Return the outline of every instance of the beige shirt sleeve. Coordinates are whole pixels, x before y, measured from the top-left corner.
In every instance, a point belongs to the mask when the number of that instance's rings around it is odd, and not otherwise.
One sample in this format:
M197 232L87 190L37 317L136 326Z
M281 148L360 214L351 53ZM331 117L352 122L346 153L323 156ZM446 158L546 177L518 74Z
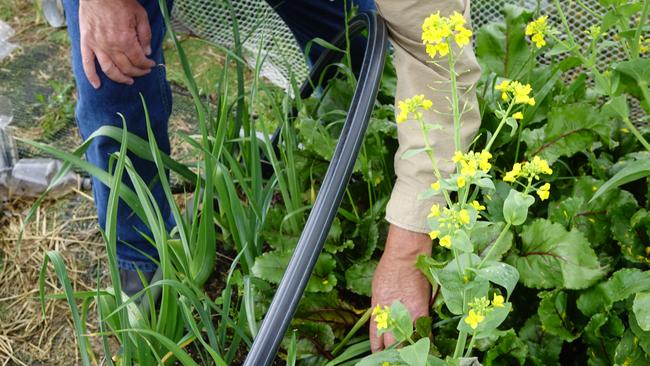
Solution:
M427 16L438 11L445 17L456 11L463 13L469 23L470 15L469 0L376 0L378 11L387 23L394 52L394 62L397 73L396 102L422 93L433 102L433 107L425 113L425 121L442 125L443 129L432 131L429 140L432 144L442 175L446 176L453 172L454 166L451 160L454 152L454 134L450 100L451 101L449 72L444 69L447 65L446 58L435 60L438 65L434 65L426 52L421 40L422 23ZM398 125L399 148L395 156L395 168L397 179L387 209L386 220L402 228L417 232L428 233L427 218L432 204L445 201L439 196L425 200L418 199L418 195L429 187L435 180L431 163L426 154L419 154L408 159L400 158L405 151L424 147L424 138L417 122L409 120ZM474 137L480 125L480 117L474 87L480 76L480 70L471 46L465 46L456 64L461 109L466 108L461 121L463 146L465 150Z

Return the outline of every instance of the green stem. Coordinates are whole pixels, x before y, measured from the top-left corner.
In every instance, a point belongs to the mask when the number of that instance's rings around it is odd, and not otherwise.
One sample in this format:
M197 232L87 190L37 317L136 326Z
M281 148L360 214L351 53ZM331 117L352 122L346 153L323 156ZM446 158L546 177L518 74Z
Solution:
M514 99L513 99L510 104L508 108L493 135L488 143L485 148L486 151L489 151L492 145L495 141L501 130L505 124L507 119L509 116L514 106Z
M454 126L454 135L455 151L463 151L463 147L461 146L460 127L460 120L459 99L457 87L457 83L455 67L455 61L454 56L452 50L448 54L448 59L450 75L451 85L452 107L453 118ZM449 41L448 43L451 50L451 45Z
M473 348L475 342L476 336L476 331L474 331L474 332L471 339L464 357L467 358L471 356L471 352Z
M645 100L647 105L650 107L650 92L648 86L648 82L644 81L641 81L637 83L639 87Z
M631 132L643 146L646 150L650 151L650 145L648 142L638 130L632 123L629 118L627 116L622 119L627 127Z
M355 335L357 331L367 323L371 316L372 308L369 308L362 316L344 338L332 351L332 355L336 356L350 340Z
M639 22L639 24L636 30L634 40L631 46L631 53L632 53L631 57L635 59L639 57L639 44L641 36L642 31L645 25L645 21L650 13L650 0L645 0L644 5Z
M457 359L460 358L465 347L466 342L468 333L465 331L460 331L457 341L455 349L453 358Z
M428 130L422 117L418 117L418 121L420 124L420 128L423 134L424 141L427 154L433 166L434 174L440 182L443 178L437 165L429 139ZM450 196L446 190L441 189L446 201L448 206L451 207L452 203Z
M494 244L479 264L477 268L477 270L481 268L484 264L491 256L495 249L506 234L509 230L511 226L511 223L506 223L506 224L499 235Z

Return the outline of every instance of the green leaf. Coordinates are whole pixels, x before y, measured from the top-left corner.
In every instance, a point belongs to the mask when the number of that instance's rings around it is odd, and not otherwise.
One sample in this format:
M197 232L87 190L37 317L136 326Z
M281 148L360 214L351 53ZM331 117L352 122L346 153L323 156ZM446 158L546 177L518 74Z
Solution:
M395 301L390 308L390 317L394 322L395 326L393 327L392 332L395 338L398 343L404 341L412 336L413 332L413 321L409 311L400 301ZM382 331L383 330L379 330L377 335L381 335Z
M491 347L488 351L483 360L483 364L486 366L496 366L508 364L515 364L524 365L528 354L528 347L524 341L519 338L513 329L510 329L501 336L495 346Z
M633 311L636 318L638 324L641 329L645 331L650 331L650 292L642 292L636 294L634 299L633 306Z
M507 197L504 202L503 209L503 215L507 223L517 226L523 224L526 220L529 208L536 200L530 195L521 193L514 189L511 189Z
M646 58L636 58L636 59L620 62L616 64L615 69L620 72L635 79L637 83L645 83L647 84L650 79L650 59Z
M644 272L638 269L626 268L614 273L608 280L597 285L587 290L581 294L577 301L577 306L584 315L591 316L597 313L606 312L610 310L614 303L626 299L632 295L637 293L650 291L650 271Z
M512 245L514 237L511 231L507 232L498 243L496 241L498 238L505 225L506 224L502 223L492 224L487 226L475 225L472 229L470 236L472 242L477 250L482 256L486 255L488 250L491 250L491 259L499 260L503 255L509 251ZM493 248L493 250L491 246L497 246Z
M554 291L541 292L538 296L542 299L538 308L538 314L542 325L545 331L561 338L566 341L572 342L580 336L580 332L573 323L571 318L567 314L567 301L568 297L567 292L556 290Z
M630 163L624 168L617 173L605 183L601 186L591 199L590 202L596 199L611 189L615 188L633 181L650 176L650 160L636 160Z
M507 292L507 297L510 297L519 279L519 274L516 268L505 263L497 262L488 262L484 267L477 271L477 276L505 288Z
M412 366L426 366L427 362L430 345L430 341L429 338L422 338L414 344L403 348L398 351L400 357L407 365Z
M399 365L402 361L397 349L388 349L370 355L366 357L356 364L355 366L382 366L386 362L392 365Z
M429 337L432 327L432 317L430 316L424 316L418 318L415 323L415 327L417 335L421 338L424 338Z
M536 156L548 160L549 164L553 164L558 158L563 156L570 157L578 153L591 150L595 142L601 141L609 146L612 142L610 137L612 126L598 109L587 103L574 103L553 108L549 114L548 121L544 127L534 130L524 129L521 134L522 140L527 144L527 156Z
M291 252L285 252L274 251L265 253L256 259L251 271L253 275L275 284L279 283L286 269L292 254ZM333 272L336 265L335 259L329 253L322 253L315 266L314 271L307 285L306 291L311 292L327 292L332 290L336 284L337 280Z
M403 160L409 159L414 156L427 151L430 150L430 149L426 148L410 149L403 153L401 159L405 159Z
M462 230L458 230L454 235L452 239L452 243L453 247L465 253L472 253L474 249L469 237L467 233Z
M597 256L582 233L575 229L568 232L560 225L544 219L538 219L524 227L521 235L522 245L519 253L512 253L506 260L517 269L525 286L538 289L551 288L583 289L592 285L603 276L604 272L599 263Z
M346 288L358 294L370 297L371 295L371 283L377 265L376 261L372 260L366 262L356 263L350 267L345 272Z
M481 27L477 34L476 43L476 52L483 72L493 72L498 75L514 79L517 75L531 59L531 49L527 41L524 33L526 25L531 18L532 13L523 8L507 4L503 9L506 20L502 22L495 22Z
M534 365L539 366L560 365L559 361L560 353L562 349L563 340L558 337L553 336L547 333L541 324L537 315L534 315L526 321L524 325L519 332L520 339L524 341L528 347L528 359Z
M630 330L627 330L616 348L614 356L614 361L616 365L646 365L650 364L650 359L640 346L638 340Z
M489 337L492 337L498 334L497 329L508 316L512 308L512 303L505 303L503 307L494 308L486 313L484 319L474 331L465 321L466 315L464 315L458 325L457 329L460 331L464 331L470 334L476 332L475 336L477 340Z

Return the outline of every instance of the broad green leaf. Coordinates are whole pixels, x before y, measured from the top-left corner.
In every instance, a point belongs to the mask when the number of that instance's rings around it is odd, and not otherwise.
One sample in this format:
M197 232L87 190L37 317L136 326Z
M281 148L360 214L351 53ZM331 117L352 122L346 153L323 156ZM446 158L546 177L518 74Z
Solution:
M650 271L644 272L638 269L626 268L614 273L608 280L597 285L587 290L581 294L577 301L577 306L584 315L591 316L597 313L610 311L614 303L626 299L632 295L637 293L650 291Z
M294 330L297 336L297 341L295 347L296 352L299 356L303 357L307 355L319 355L322 349L331 350L335 342L335 337L331 327L329 324L310 322L296 320L291 323L291 329ZM291 332L288 332L283 340L282 344L285 349L288 349L291 342Z
M552 165L557 159L563 156L570 157L577 153L591 150L594 143L600 141L609 146L611 142L610 137L612 126L599 110L587 103L575 103L561 106L553 109L549 114L547 125L536 130L524 129L521 134L522 140L527 144L527 156L538 156L549 161Z
M601 267L595 253L582 233L574 229L567 232L562 226L543 219L538 219L524 227L521 236L522 243L521 250L508 256L507 261L517 269L525 286L538 289L551 288L583 289L592 285L604 275L604 271Z
M458 230L452 238L452 243L453 247L465 253L472 253L474 248L467 233L462 230Z
M639 83L645 83L647 84L650 79L650 59L646 58L636 58L636 59L620 62L616 64L615 69L620 72L633 78Z
M356 364L355 366L383 366L386 362L390 365L399 365L402 361L397 349L388 349L370 355L366 357Z
M529 208L536 200L530 195L521 193L514 189L511 189L507 197L504 202L503 209L503 215L507 223L517 226L523 224L526 220Z
M476 53L480 63L484 72L493 72L500 76L508 77L513 80L524 68L526 63L530 61L531 49L526 38L524 33L526 25L531 18L531 13L523 8L508 4L502 9L507 21L491 23L483 27L478 31L476 41Z
M638 324L641 329L645 331L650 331L650 292L641 292L636 294L634 299L633 306L633 311L636 318Z
M271 251L264 254L256 259L251 271L253 275L275 284L279 283L286 269L292 254L288 252ZM315 266L314 271L307 285L306 291L313 292L327 292L332 290L336 284L337 280L332 270L336 267L336 262L332 256L327 253L322 253Z
M506 224L502 223L493 224L486 226L475 225L470 235L472 243L473 243L477 251L481 256L485 256L490 249L491 251L491 258L498 261L502 256L510 250L513 240L513 233L509 230L498 243L496 242L505 225ZM494 248L491 246L497 246Z
M542 325L545 331L559 337L564 340L571 342L580 336L581 332L576 327L573 323L572 319L567 313L567 305L568 297L567 292L556 290L554 291L542 292L539 294L541 301L537 311Z
M428 355L430 346L430 342L429 338L422 338L412 345L410 345L399 350L398 351L400 357L407 365L412 366L426 366L427 364Z
M371 260L366 262L356 263L354 264L345 271L346 288L358 294L370 297L371 295L371 283L377 264L375 260Z
M516 268L505 263L497 262L488 262L481 269L477 271L477 276L505 288L507 292L507 297L510 297L519 279L519 274Z
M646 365L650 364L650 359L641 347L637 339L631 330L627 330L616 348L614 356L614 363L617 365Z
M457 329L460 331L464 331L470 334L476 332L476 339L481 339L494 336L499 332L496 332L498 328L508 316L512 308L512 303L505 303L503 307L494 308L486 313L484 319L474 331L465 321L466 315L464 315L458 325Z
M650 355L650 331L645 331L640 328L635 316L634 317L634 313L629 313L629 327L635 335L639 339L639 343L646 353Z
M528 354L528 346L517 335L513 329L509 329L505 334L501 336L496 344L488 350L482 363L486 366L497 366L507 364L512 364L513 361L520 365L524 365Z

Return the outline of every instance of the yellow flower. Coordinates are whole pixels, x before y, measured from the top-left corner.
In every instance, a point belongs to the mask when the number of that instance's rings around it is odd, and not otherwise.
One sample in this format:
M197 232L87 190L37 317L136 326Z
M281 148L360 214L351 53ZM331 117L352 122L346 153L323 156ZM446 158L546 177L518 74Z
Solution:
M528 24L526 28L525 33L527 36L531 36L531 40L535 44L537 48L542 48L547 44L545 38L549 31L549 28L547 22L548 16L541 16L536 20Z
M476 210L479 211L483 211L487 208L486 207L482 205L477 201L475 200L471 202L471 206Z
M461 151L456 151L454 154L452 159L454 163L457 163L463 160L464 155L463 154Z
M532 87L528 84L523 84L517 81L513 81L505 80L495 87L496 90L502 92L501 96L502 100L507 102L514 98L514 104L527 104L532 106L536 103L534 98L529 96L532 91Z
M434 230L429 233L429 235L431 239L432 240L433 240L437 239L440 234L440 231L438 230Z
M417 95L411 98L408 98L402 101L398 101L398 106L399 112L396 116L396 122L401 123L405 122L411 115L416 120L422 119L422 110L429 110L433 104L431 100L426 99L424 95Z
M517 120L521 120L525 117L524 116L522 112L517 112L513 114L512 117Z
M450 44L453 39L460 48L470 43L472 35L471 31L465 27L466 21L462 14L455 12L450 17L442 17L439 11L427 17L422 25L422 33L421 38L427 53L433 59L438 55L445 56L450 52Z
M504 301L505 301L504 297L495 293L493 297L492 304L496 309L496 307L500 307L500 308L504 307Z
M491 169L491 165L488 161L492 158L492 154L487 151L483 151L480 153L479 160L479 165L480 169L484 171L486 173Z
M463 177L462 175L457 178L456 182L459 188L463 188L466 184L466 180L464 176Z
M431 188L436 191L439 191L441 189L441 185L439 181L436 182L431 184Z
M390 366L390 363L388 362L384 362L383 361L382 366Z
M450 249L452 245L451 235L447 235L443 237L442 237L439 242L440 246Z
M466 225L469 224L470 220L470 217L468 211L464 209L461 209L459 213L459 218L461 223Z
M465 323L469 325L472 329L476 329L478 326L478 324L482 322L485 318L485 316L479 314L473 310L470 310L467 317L464 319Z
M505 177L503 178L504 182L513 182L518 178L521 171L521 164L519 163L515 163L512 170L506 173Z
M537 193L541 200L543 201L549 198L550 192L550 185L549 183L545 183L544 185L540 187L537 191Z
M440 216L440 206L437 204L433 204L431 208L430 213L428 217L436 217Z
M388 328L389 317L390 313L390 308L386 306L385 305L383 309L378 305L372 310L372 315L375 317L374 320L377 326L378 331L379 330Z
M540 173L551 175L553 172L551 168L549 166L547 161L543 159L539 158L539 156L535 156L530 164L531 166L531 170L533 174L537 175Z

